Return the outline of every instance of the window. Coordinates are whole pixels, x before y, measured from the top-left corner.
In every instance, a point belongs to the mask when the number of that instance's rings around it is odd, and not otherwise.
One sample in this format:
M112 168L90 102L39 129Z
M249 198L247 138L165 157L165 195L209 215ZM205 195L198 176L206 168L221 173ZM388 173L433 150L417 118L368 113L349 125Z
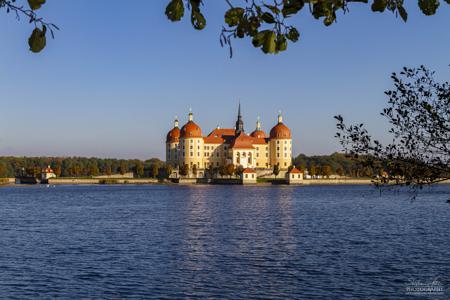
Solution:
M200 150L200 145L198 145L198 150Z
M287 153L284 153L284 157L287 158Z
M285 168L287 165L286 161L284 164Z
M220 153L218 151L216 156L219 157L220 155Z
M218 167L219 166L219 162L216 162L216 166Z
M287 147L284 147L284 151L287 151Z
M285 141L285 144L287 144L287 141Z
M194 146L190 145L190 149L193 149L193 147Z
M257 168L259 165L258 161L256 164Z
M200 157L200 152L199 153L198 151L197 156Z
M278 139L277 142L278 145L280 143Z
M279 153L277 153L277 157L279 158Z
M299 173L298 176L299 180L301 177Z
M248 174L245 174L245 178L248 178Z
M257 151L256 155L257 159L259 157L259 153Z
M266 155L266 159L268 157L268 153L266 153L265 157Z
M280 149L280 147L277 147L277 151L281 150Z
M190 151L190 157L193 157L194 156L192 151L191 153Z
M254 174L253 173L251 177L254 178Z

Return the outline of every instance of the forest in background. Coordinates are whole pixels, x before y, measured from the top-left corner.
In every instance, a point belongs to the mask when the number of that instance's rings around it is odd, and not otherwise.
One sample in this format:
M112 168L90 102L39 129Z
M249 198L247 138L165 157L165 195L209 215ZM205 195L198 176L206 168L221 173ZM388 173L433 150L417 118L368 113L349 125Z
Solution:
M133 172L135 177L159 177L164 176L171 171L171 167L165 164L165 162L155 158L149 159L144 161L136 159L109 159L95 158L73 157L0 157L0 178L13 177L20 173L23 168L27 174L36 175L40 173L42 168L49 166L53 169L58 177L89 177L103 175L122 174ZM364 166L363 163L342 153L334 153L330 155L312 156L301 154L293 159L293 165L311 175L329 176L334 175L353 177L370 177L380 174L382 170Z

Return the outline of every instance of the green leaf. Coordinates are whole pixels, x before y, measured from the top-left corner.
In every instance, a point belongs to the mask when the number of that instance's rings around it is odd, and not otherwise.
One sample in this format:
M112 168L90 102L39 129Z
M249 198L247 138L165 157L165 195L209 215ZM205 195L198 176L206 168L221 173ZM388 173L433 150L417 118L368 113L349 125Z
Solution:
M419 0L418 3L421 10L424 14L428 16L433 15L435 14L440 4L439 0Z
M263 52L267 54L268 53L270 53L271 54L276 52L276 33L273 31L269 31L266 35L265 33L264 43L262 49Z
M334 14L330 14L332 15L326 17L323 22L324 22L324 25L329 26L335 21L336 17Z
M185 7L184 9L184 4L182 0L173 0L167 5L165 13L168 18L172 21L180 21L181 19L184 15Z
M239 7L235 8L232 8L228 10L225 14L225 22L231 27L238 25L238 24L244 13L244 9Z
M285 36L281 34L280 33L277 37L276 44L276 52L278 52L285 51L287 48L287 41Z
M388 0L374 0L371 7L372 11L377 12L384 12L388 4Z
M269 9L275 14L279 14L280 12L280 11L276 6L272 5L270 5L264 4L265 7Z
M403 6L399 6L398 9L399 14L405 23L407 20L408 16L407 12L404 8Z
M45 5L46 0L28 0L29 5L32 10L38 10L44 3Z
M269 33L271 31L267 30L266 30L259 32L254 36L252 40L252 45L253 43L254 47L261 47L264 43L265 39L265 35Z
M299 12L304 6L304 1L302 0L286 0L282 9L282 13L284 17L289 17L287 16L293 15Z
M28 42L30 47L30 51L34 53L38 53L44 49L46 45L46 30L47 30L46 26L43 26L43 30L40 29L36 27L29 38Z
M275 18L271 13L267 12L265 12L261 17L263 21L267 23L272 24L276 22L275 19Z
M202 13L200 11L192 9L191 20L191 22L194 28L198 30L201 30L205 28L206 24L206 20Z
M286 36L287 38L288 39L293 42L297 42L300 36L300 35L297 29L293 27L289 30L289 31Z

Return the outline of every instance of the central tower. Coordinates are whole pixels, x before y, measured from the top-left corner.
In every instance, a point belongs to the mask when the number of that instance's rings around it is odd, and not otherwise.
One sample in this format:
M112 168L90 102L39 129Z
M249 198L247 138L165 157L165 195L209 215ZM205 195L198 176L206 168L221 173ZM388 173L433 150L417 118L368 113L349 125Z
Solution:
M235 135L237 136L242 132L243 134L244 130L244 125L241 114L241 107L239 102L238 111L238 116L235 127L236 130Z

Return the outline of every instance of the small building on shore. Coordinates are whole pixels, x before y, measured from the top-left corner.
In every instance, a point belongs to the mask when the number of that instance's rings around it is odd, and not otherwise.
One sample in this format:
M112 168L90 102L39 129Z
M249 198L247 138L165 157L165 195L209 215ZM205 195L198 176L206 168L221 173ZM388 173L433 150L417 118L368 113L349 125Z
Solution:
M56 178L57 177L53 169L49 166L48 167L41 170L41 181L45 182L52 178Z
M253 184L257 183L257 175L256 171L250 168L245 168L247 169L244 169L241 175L241 179L243 184Z
M302 184L303 182L303 172L294 167L294 168L290 170L287 174L287 180L288 184Z

